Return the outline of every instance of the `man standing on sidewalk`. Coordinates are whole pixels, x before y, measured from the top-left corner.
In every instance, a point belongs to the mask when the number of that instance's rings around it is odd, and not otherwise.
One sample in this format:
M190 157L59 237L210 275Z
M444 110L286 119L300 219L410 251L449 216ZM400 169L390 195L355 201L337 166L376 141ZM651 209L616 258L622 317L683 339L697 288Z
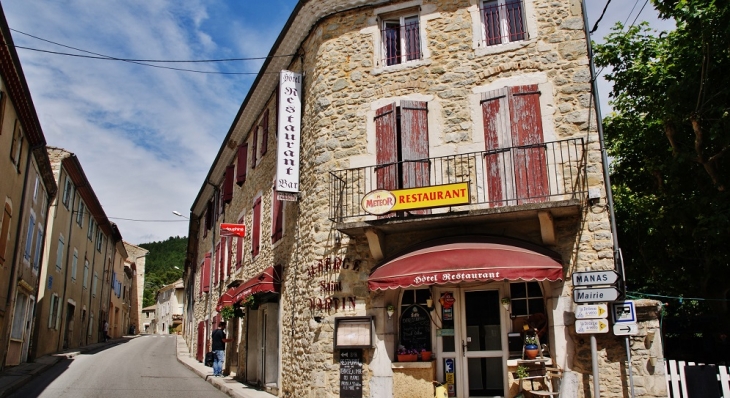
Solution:
M224 331L226 324L225 322L219 322L218 327L212 334L212 346L211 348L215 355L215 358L213 364L213 377L223 377L222 372L225 355L225 343L233 341L231 339L227 339Z

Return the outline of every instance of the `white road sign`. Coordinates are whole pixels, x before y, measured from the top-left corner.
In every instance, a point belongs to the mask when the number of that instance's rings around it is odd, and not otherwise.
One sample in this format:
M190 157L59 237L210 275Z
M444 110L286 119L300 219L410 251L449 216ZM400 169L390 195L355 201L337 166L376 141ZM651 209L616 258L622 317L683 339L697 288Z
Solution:
M617 336L628 335L638 335L638 325L635 323L618 323L613 325L613 334Z
M601 288L582 288L584 289L575 288L573 292L573 298L575 303L592 303L614 301L619 297L619 291L614 287L605 287Z
M618 274L612 270L607 270L603 271L598 271L576 272L572 273L572 281L574 286L586 286L609 285L614 284L618 279Z
M613 319L615 324L624 323L636 323L636 319L635 306L633 301L617 301L612 304Z
M587 319L585 320L576 320L575 323L576 333L581 334L606 333L610 330L608 321L603 319Z
M575 315L576 319L600 319L608 317L608 313L607 304L594 304L578 305L575 310Z

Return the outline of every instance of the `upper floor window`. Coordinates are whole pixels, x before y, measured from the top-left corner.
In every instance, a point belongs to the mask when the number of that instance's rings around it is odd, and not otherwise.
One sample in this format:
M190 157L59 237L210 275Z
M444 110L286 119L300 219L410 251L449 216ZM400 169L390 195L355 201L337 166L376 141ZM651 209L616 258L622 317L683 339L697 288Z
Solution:
M77 224L81 227L82 227L83 219L85 210L85 206L83 202L80 199L77 211L76 220Z
M73 186L71 181L69 177L67 176L66 175L65 180L64 191L62 201L62 202L68 209L73 190Z
M13 138L11 146L11 151L10 156L13 163L19 171L20 167L20 159L22 151L22 147L23 137L22 129L19 121L16 121L15 128L13 134Z
M93 218L91 217L89 217L87 235L87 237L89 241L93 241L94 223Z
M260 249L260 243L261 203L261 197L258 197L254 202L252 213L253 211L252 232L251 240L252 244L252 257L256 257L259 253Z
M2 220L2 226L0 230L0 265L3 265L5 261L7 244L9 239L9 233L12 217L12 209L9 203L5 203L3 215Z
M29 261L31 257L32 249L32 243L34 235L35 224L36 222L35 216L32 212L30 215L28 229L26 237L25 247L24 254L24 259Z
M525 40L527 36L526 27L524 21L524 13L523 0L489 0L482 3L481 12L483 31L483 38L487 46L489 46L518 41Z
M38 224L38 228L36 242L35 253L33 261L33 265L34 271L38 271L39 267L39 263L41 255L41 251L44 243L43 238L43 225Z
M381 37L383 49L383 64L387 66L401 64L410 61L422 59L419 16L411 14L396 16L383 18L381 29Z

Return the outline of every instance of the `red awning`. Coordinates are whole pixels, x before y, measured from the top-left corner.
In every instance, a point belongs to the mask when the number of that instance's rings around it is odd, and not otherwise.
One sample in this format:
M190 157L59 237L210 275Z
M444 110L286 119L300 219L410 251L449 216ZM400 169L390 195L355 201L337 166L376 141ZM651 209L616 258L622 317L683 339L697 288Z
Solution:
M249 296L258 293L263 293L272 292L279 293L280 291L282 266L271 266L266 269L255 277L247 281L238 287L235 292L234 301L239 302L245 299Z
M544 280L555 281L563 279L563 268L560 256L556 253L536 245L520 241L503 238L464 237L456 239L443 240L432 242L425 247L423 244L386 262L372 271L368 281L369 290L381 290L440 284L456 284L475 281L524 280Z
M225 292L219 299L216 306L216 311L220 312L223 307L226 306L231 305L235 303L235 292L238 287L232 287Z

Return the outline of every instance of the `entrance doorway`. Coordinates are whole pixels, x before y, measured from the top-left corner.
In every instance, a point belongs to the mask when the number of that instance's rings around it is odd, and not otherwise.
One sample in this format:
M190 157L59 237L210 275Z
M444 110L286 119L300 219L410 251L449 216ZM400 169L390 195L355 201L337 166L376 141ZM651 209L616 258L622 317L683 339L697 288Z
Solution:
M437 365L438 379L445 382L450 397L505 397L507 381L506 372L506 362L509 356L507 345L507 316L500 303L501 291L498 287L489 289L482 286L473 288L445 288L435 289L435 305L442 324L436 335L436 347L439 360Z

